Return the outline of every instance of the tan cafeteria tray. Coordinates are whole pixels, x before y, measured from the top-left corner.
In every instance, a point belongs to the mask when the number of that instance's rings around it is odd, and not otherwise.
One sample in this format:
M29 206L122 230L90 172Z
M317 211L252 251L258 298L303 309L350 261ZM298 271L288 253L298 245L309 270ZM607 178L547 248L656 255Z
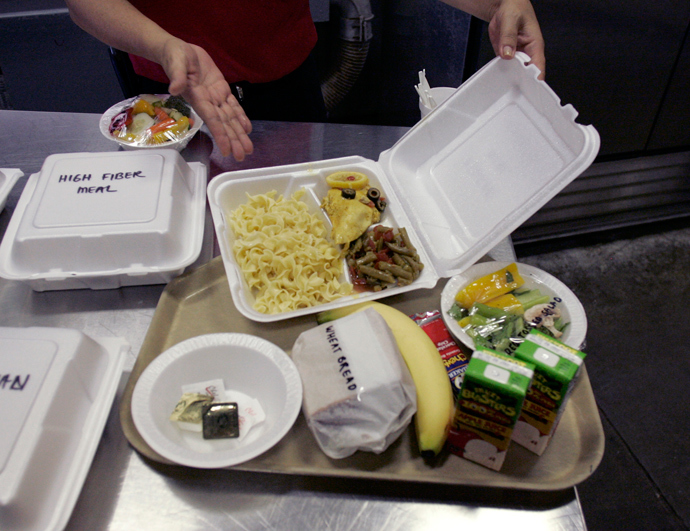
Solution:
M361 452L342 460L332 460L320 451L301 413L294 426L282 441L263 455L233 468L246 471L319 476L343 477L547 491L572 487L591 475L600 462L604 451L604 433L586 370L574 390L557 432L545 454L539 457L516 444L511 445L502 472L495 472L451 454L441 455L432 466L419 457L412 425L388 450L379 455ZM134 426L131 414L131 397L138 378L149 363L169 347L188 338L208 333L229 332L247 333L263 337L289 352L299 334L316 324L314 315L270 323L259 323L243 317L233 306L222 260L218 257L205 265L172 281L164 290L126 387L120 409L121 421L125 435L137 451L156 462L172 464L148 446ZM444 280L434 289L411 292L381 301L410 314L438 308Z

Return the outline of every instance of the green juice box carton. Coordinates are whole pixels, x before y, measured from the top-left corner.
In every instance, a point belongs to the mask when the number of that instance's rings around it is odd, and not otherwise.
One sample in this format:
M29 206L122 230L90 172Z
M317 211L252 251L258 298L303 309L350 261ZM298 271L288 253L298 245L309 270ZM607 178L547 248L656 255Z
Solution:
M555 432L566 406L569 397L581 371L586 354L534 329L526 337L513 354L516 359L533 364L535 368L533 381L512 436L514 441L538 455L542 455Z
M448 437L448 446L451 452L499 472L503 464L511 439L511 434L518 419L532 379L534 366L530 363L519 360L498 352L480 347L472 355L467 367L456 404L455 415Z

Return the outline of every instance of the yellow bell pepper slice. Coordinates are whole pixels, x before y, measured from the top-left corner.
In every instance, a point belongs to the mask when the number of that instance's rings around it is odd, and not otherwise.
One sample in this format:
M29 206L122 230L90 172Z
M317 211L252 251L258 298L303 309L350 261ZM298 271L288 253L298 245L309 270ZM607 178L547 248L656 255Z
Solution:
M514 315L522 315L524 312L524 307L517 297L510 293L506 293L483 303L487 306L503 310Z
M132 107L132 114L134 115L142 113L145 113L153 117L157 114L152 104L142 98L137 99Z
M475 302L485 303L499 296L507 293L523 285L525 280L520 276L517 268L517 264L513 263L504 268L475 280L457 293L455 297L456 302L462 307L469 310Z

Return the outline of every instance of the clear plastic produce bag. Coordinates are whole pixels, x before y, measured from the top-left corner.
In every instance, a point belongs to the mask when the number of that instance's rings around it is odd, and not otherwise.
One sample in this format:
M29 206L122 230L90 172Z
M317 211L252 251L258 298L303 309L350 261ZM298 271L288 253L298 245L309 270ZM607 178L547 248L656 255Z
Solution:
M299 336L292 350L292 357L300 373L303 383L303 412L320 448L330 457L335 459L347 457L359 450L381 453L404 432L416 410L416 394L414 384L391 331L383 318L372 307L306 331Z

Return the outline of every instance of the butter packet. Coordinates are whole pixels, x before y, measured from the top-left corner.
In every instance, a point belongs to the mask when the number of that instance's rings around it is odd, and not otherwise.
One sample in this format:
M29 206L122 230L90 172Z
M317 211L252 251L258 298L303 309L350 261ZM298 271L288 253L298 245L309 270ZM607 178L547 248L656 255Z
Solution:
M532 385L528 393L519 419L512 435L512 440L538 455L542 455L554 434L565 409L569 397L581 371L586 354L536 330L532 330L514 353L516 359L534 364L535 372Z
M480 347L473 354L467 367L456 406L455 415L448 438L448 446L451 452L496 471L500 470L504 462L511 439L511 435L520 415L528 390L532 381L534 365L513 358L501 353Z
M222 379L214 379L185 385L181 387L182 395L169 419L176 422L178 427L183 430L202 433L203 408L213 402L224 401L225 389Z
M203 429L203 411L205 406L225 402L233 402L237 404L239 434L237 438L240 442L250 431L252 427L263 423L265 419L265 413L259 401L252 397L233 389L226 389L222 379L214 379L182 385L181 389L183 394L170 417L170 420L175 422L180 429L188 431L202 433Z

